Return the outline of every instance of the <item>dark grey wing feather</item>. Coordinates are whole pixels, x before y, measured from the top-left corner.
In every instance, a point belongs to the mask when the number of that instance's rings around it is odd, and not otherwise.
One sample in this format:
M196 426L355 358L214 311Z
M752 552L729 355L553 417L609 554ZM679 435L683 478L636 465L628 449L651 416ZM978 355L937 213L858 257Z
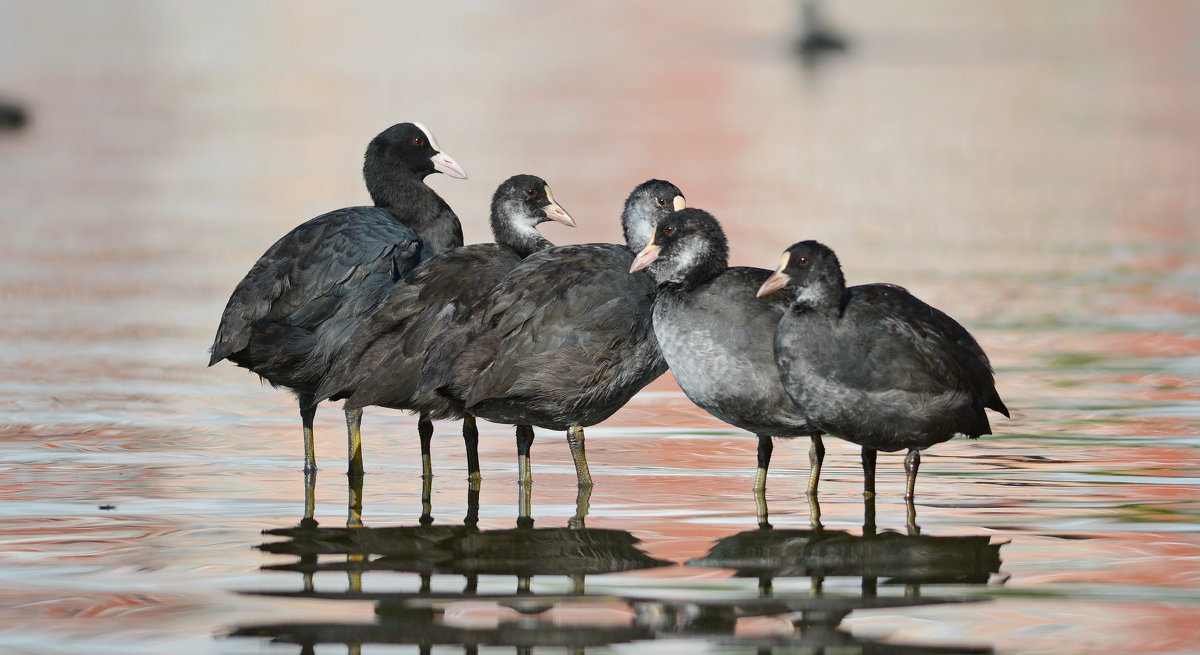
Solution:
M993 373L987 356L970 333L950 316L920 300L901 287L887 284L869 284L847 289L847 300L844 306L844 320L860 334L877 336L858 340L848 339L839 341L842 379L866 390L883 390L894 388L915 392L939 393L952 389L969 391L986 406L1008 414L995 390ZM857 363L858 367L848 367L847 363Z
M361 387L363 394L355 396L355 401L392 407L401 406L414 391L420 370L420 364L430 341L445 329L447 319L477 301L504 275L522 260L511 248L497 244L474 244L454 249L421 264L398 283L389 288L374 313L358 325L337 355L316 393L317 400L354 394Z
M227 357L280 385L313 384L356 321L370 311L393 281L398 271L406 272L418 264L420 243L415 232L397 222L386 210L373 207L356 207L333 211L302 224L280 239L261 257L235 289L225 310L213 344L210 365Z
M597 416L611 414L635 392L666 370L649 319L655 290L648 276L627 273L633 257L626 247L609 244L555 247L528 257L484 296L430 352L421 382L421 392L435 389L462 400L469 409L492 405L499 412L526 413L530 420L513 422L586 424Z

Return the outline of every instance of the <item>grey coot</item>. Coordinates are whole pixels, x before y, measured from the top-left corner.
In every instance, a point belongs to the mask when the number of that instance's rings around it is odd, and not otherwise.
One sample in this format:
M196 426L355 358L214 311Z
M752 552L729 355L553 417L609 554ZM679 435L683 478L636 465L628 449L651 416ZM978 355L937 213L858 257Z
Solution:
M592 485L585 454L583 428L609 418L638 391L666 371L652 328L650 314L656 286L648 276L626 273L635 256L631 250L645 244L657 220L684 203L682 192L670 182L651 180L636 187L627 199L621 219L627 246L612 244L559 246L530 255L494 287L441 338L428 352L415 404L448 402L462 406L460 410L494 422L516 425L520 480L527 483L531 479L529 453L534 436L532 426L566 431L580 486Z
M463 243L461 225L452 210L423 180L436 171L459 179L467 177L461 166L441 151L430 131L418 123L399 123L373 138L365 153L363 175L374 206L343 208L317 217L295 228L268 248L234 290L223 313L211 351L210 366L226 358L254 372L273 385L291 389L298 397L305 441L305 471L316 470L312 428L316 405L312 394L354 326L374 309L389 287L420 262ZM350 473L362 473L359 427L362 410L346 411L349 436Z
M692 402L724 421L758 436L758 463L755 491L763 491L773 448L772 437L812 436L809 493L815 493L824 452L819 430L809 423L785 392L776 369L771 344L775 329L790 300L783 292L756 299L755 292L771 274L769 270L747 267L728 267L728 242L716 218L701 209L684 209L661 219L649 244L639 254L631 270L646 269L660 286L653 310L654 329L663 355L681 389Z
M962 434L972 438L992 432L984 408L1010 415L997 392L989 359L969 332L952 318L893 284L866 284L847 288L839 262L833 251L817 241L803 241L786 249L776 271L762 286L759 293L773 294L787 285L796 287L794 298L775 331L774 350L778 369L788 394L817 428L862 446L866 492L874 493L875 452L906 449L906 498L913 498L920 450Z
M426 349L441 334L452 317L473 304L527 256L554 245L538 232L536 225L552 220L574 227L573 219L554 199L550 187L541 177L517 174L498 186L491 203L490 223L496 243L473 244L456 248L424 262L388 290L377 311L354 330L315 393L315 400L348 397L350 407L377 405L398 409L415 409L410 400L419 379ZM439 396L422 405L417 429L421 440L423 475L431 476L430 443L433 432L432 419L464 418L463 435L467 445L468 468L472 478L479 478L478 435L474 418Z

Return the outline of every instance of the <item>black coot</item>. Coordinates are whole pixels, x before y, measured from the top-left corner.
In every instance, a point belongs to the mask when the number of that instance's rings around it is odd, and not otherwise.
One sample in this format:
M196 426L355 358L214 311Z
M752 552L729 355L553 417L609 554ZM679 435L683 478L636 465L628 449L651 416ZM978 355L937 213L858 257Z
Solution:
M372 311L389 287L422 261L463 243L461 226L452 209L422 180L437 171L459 179L467 176L456 162L441 152L431 133L418 123L400 123L389 128L371 140L365 155L363 175L375 206L345 208L316 217L292 230L268 249L236 287L224 311L211 351L210 366L225 358L256 373L273 385L289 388L298 396L305 440L305 470L316 470L311 424L317 407L312 394L355 324ZM362 472L359 428L362 410L346 411L351 472Z
M638 186L626 200L621 222L628 247L609 243L552 247L526 258L460 319L429 351L414 404L452 402L464 411L490 421L516 425L520 481L530 481L529 450L534 436L531 426L566 431L581 486L592 485L585 456L583 428L607 419L638 391L666 371L652 328L650 314L656 286L647 275L628 275L634 249L645 244L657 219L683 204L683 194L671 183L653 179Z
M715 217L699 209L684 209L660 220L650 243L639 254L631 270L646 269L660 285L653 312L654 329L659 345L676 381L690 400L716 417L758 436L758 466L755 489L762 492L773 448L771 437L812 436L809 493L815 493L824 452L819 430L811 425L786 394L776 370L771 345L775 329L790 300L784 292L757 299L754 293L772 273L766 269L728 266L728 241Z
M491 202L490 224L496 243L474 244L456 248L424 262L388 290L377 311L353 331L314 395L317 402L329 398L349 397L348 407L375 405L398 409L414 409L410 401L420 376L426 350L453 317L480 299L501 278L530 254L554 246L537 231L537 225L552 220L574 227L570 215L554 201L550 187L541 177L517 174L498 186ZM423 405L418 426L422 449L423 475L432 475L429 453L434 419L464 418L463 435L467 444L468 466L472 478L479 478L478 435L473 416L463 416L460 409L443 400L438 407Z
M888 284L868 284L847 288L838 259L831 249L813 240L793 244L782 256L777 271L761 286L760 293L771 294L789 284L795 287L794 301L780 322L774 338L774 353L785 389L813 424L823 431L862 445L866 493L874 493L875 452L906 449L906 498L913 498L920 450L962 434L972 438L992 432L984 408L989 408L1008 416L1008 410L997 393L990 363L985 353L968 331L948 315L914 297L902 287Z

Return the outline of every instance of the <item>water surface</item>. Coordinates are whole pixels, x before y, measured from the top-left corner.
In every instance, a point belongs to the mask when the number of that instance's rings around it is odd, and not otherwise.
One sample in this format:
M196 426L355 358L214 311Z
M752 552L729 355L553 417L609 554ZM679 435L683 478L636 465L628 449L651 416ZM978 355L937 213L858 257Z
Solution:
M800 13L791 3L593 3L314 4L0 2L0 95L26 103L33 119L25 131L0 134L0 299L0 541L0 650L25 653L394 652L514 652L680 652L993 652L1184 653L1196 649L1200 589L1200 322L1200 127L1200 7L1190 2L862 2L828 3L829 18L853 40L851 52L807 69L793 53ZM494 185L516 171L545 176L580 228L545 228L556 243L619 240L619 205L630 188L651 176L669 179L726 224L736 265L770 266L791 241L816 237L838 250L850 282L895 281L962 320L991 354L1012 420L994 417L995 436L940 444L924 457L911 535L899 456L882 456L873 522L863 502L855 448L829 439L816 527L806 495L807 443L778 445L768 489L770 531L759 527L752 493L755 440L692 407L666 376L587 436L595 487L582 522L563 436L537 432L531 526L521 525L511 431L481 423L484 478L475 503L455 425L439 424L429 514L424 514L414 420L387 410L367 411L363 531L346 533L347 489L341 413L331 406L318 413L314 528L300 526L306 503L294 401L229 364L204 369L207 347L229 291L258 255L291 226L329 209L368 202L358 173L366 140L397 120L422 120L472 177L430 182L461 214L468 241L488 240L485 212Z

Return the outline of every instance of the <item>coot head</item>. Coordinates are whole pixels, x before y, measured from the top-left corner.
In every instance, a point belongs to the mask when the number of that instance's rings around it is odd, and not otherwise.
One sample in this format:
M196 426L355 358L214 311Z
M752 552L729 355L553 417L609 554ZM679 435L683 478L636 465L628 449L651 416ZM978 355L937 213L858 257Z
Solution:
M838 305L845 289L845 281L839 261L833 250L817 241L807 240L795 244L785 250L774 273L762 284L757 293L760 297L789 285L800 288L795 303L813 307Z
M571 216L555 201L550 187L546 181L536 175L520 174L511 177L500 184L493 196L491 206L491 226L494 234L498 235L514 230L522 232L527 231L544 222L552 220L571 227L576 225Z
M683 194L674 184L663 180L651 179L637 186L626 199L622 219L622 226L627 246L635 251L644 248L648 242L659 220L671 212L685 209L686 203Z
M364 160L364 173L369 191L376 199L376 190L382 185L393 183L398 179L413 179L422 180L431 173L440 172L457 179L465 179L467 175L460 165L442 151L432 133L420 123L399 123L388 128L376 136L367 147Z
M728 265L728 244L720 224L711 214L702 210L689 208L674 212L660 220L649 243L637 256L631 268L631 272L645 268L659 284L672 284L690 288L713 279L725 271Z

